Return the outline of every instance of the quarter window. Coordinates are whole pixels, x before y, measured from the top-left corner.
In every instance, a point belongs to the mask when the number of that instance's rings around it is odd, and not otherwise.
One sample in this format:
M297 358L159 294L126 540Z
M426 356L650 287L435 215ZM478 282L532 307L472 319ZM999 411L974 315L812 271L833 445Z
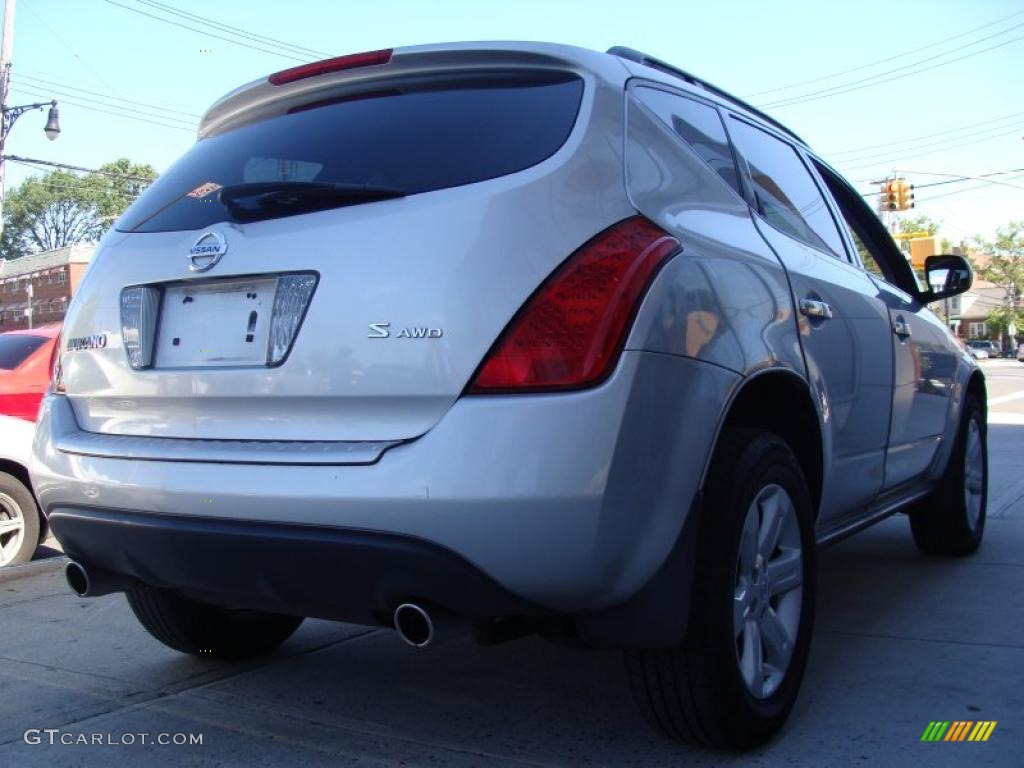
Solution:
M777 229L807 244L841 258L846 258L839 232L817 185L793 147L763 131L733 117L729 126L739 150L748 164L758 211L765 220Z
M701 103L657 89L639 86L635 91L636 97L690 146L706 163L712 167L737 194L741 192L734 159L722 121L716 109Z

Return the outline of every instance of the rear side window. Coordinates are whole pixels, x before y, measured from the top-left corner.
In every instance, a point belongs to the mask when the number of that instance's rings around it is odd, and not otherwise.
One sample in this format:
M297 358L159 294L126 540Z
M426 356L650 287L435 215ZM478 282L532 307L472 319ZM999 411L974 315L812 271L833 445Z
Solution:
M704 161L708 163L736 193L742 195L734 160L722 121L716 109L701 103L654 88L638 87L634 91L637 98L687 143Z
M514 173L534 165L555 153L566 141L575 123L583 92L583 80L570 72L476 74L424 84L379 85L377 90L291 109L285 114L201 140L156 181L123 215L115 226L120 231L145 232L198 229L233 217L217 198L220 188L247 183L294 181L388 188L411 194L469 184Z
M24 334L0 334L0 370L13 370L23 363L29 356L46 342L46 337Z
M793 147L763 131L733 117L730 123L730 130L739 151L747 161L758 211L767 222L781 231L816 248L845 259L845 252L838 229L814 180Z

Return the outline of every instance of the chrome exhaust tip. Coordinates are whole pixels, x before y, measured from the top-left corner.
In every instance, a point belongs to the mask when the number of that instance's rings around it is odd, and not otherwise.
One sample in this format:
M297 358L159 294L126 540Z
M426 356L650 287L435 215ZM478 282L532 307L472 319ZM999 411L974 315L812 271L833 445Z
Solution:
M70 589L80 597L97 597L113 593L125 591L132 581L128 578L115 574L100 570L88 568L79 562L70 561L65 568L65 578Z
M465 628L445 612L435 610L413 603L403 603L395 609L393 619L395 628L402 640L412 647L421 648L437 645L460 634Z

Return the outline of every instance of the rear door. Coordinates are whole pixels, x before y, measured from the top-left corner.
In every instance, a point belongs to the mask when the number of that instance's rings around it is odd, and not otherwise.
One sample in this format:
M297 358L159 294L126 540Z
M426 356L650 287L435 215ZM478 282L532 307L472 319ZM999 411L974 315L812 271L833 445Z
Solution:
M919 300L916 279L908 263L876 216L848 186L823 166L820 171L832 191L858 252L858 258L878 288L879 296L887 307L894 344L894 380L890 434L885 471L885 489L893 489L918 477L931 465L945 433L952 403L958 354L957 348L944 324Z
M870 504L882 487L893 381L892 343L886 308L870 278L850 261L839 230L815 179L797 149L787 141L733 115L728 128L745 163L759 230L787 269L808 372L819 403L825 427L827 465L819 524L826 527Z

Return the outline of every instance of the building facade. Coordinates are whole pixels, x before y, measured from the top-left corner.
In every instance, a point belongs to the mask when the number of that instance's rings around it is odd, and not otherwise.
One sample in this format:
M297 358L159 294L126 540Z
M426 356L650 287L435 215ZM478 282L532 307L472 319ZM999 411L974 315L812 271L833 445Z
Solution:
M62 321L71 297L74 293L91 260L95 245L76 245L34 254L13 260L0 260L0 332L29 328Z
M958 335L965 340L989 339L991 335L986 319L990 311L1006 304L1006 290L984 280L976 279L969 291L950 300L949 320L951 326Z

